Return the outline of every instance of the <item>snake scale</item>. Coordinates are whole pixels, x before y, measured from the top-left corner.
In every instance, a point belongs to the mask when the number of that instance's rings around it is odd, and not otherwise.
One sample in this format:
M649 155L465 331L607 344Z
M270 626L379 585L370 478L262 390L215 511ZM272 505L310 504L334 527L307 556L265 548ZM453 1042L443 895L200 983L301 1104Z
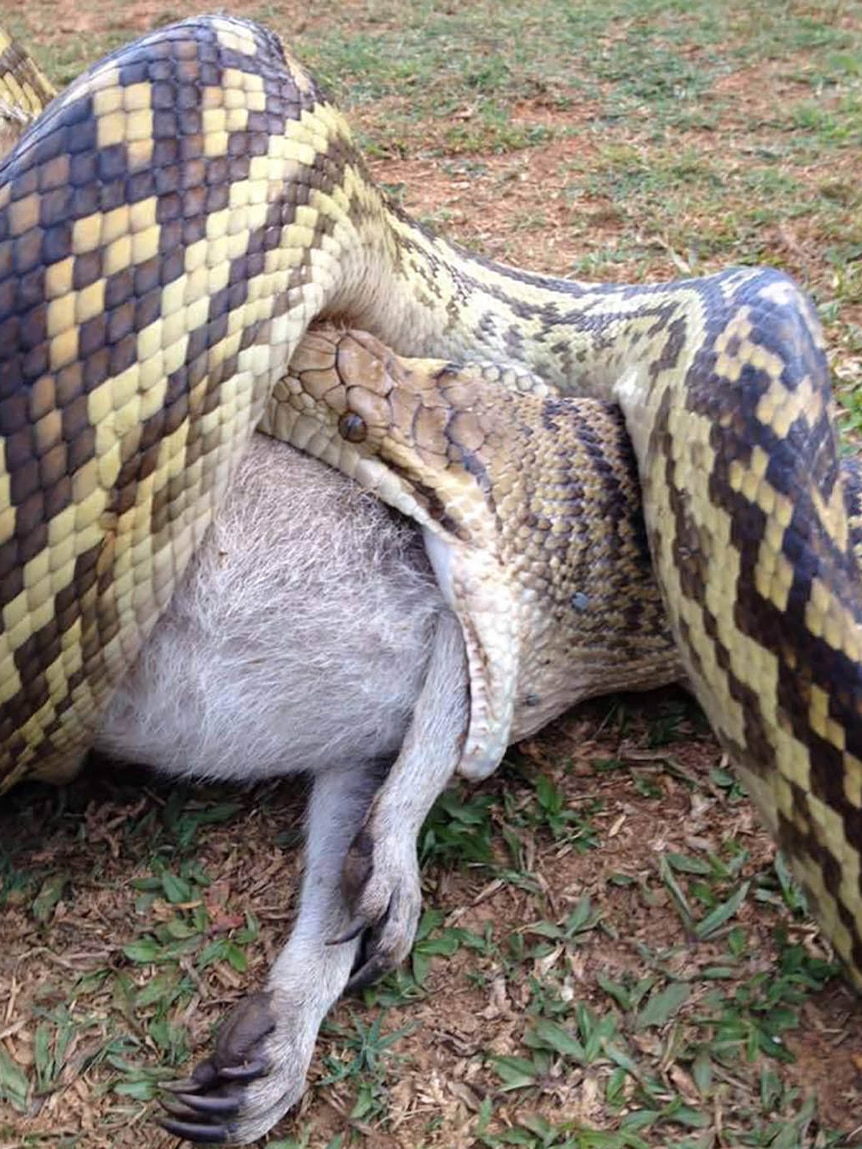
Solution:
M462 618L470 662L472 718L461 772L477 778L495 767L507 740L567 689L568 656L605 638L588 691L613 688L623 661L664 651L664 674L683 672L809 896L822 927L856 983L862 986L862 632L860 628L858 467L839 460L821 332L809 301L787 277L771 269L737 268L706 278L637 287L553 280L483 260L420 228L375 189L341 115L274 35L247 21L212 16L159 29L96 64L48 106L0 167L0 789L30 775L59 780L75 768L112 687L131 665L203 534L257 423L340 466L422 522L439 579ZM577 532L589 536L587 567L571 581ZM36 72L23 95L37 111L43 78ZM311 323L336 323L302 340Z

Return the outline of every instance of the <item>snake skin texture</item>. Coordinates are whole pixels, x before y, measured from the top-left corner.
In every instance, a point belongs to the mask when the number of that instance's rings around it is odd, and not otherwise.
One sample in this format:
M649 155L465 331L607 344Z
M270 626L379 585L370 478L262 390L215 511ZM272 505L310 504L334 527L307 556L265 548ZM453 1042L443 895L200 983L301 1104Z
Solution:
M551 392L618 403L636 461L649 552L678 658L723 745L806 888L825 932L857 983L862 985L862 648L858 567L850 514L859 490L847 492L830 413L831 394L820 329L809 301L784 274L740 267L705 279L641 286L595 285L554 280L484 261L429 233L389 204L370 181L343 119L274 35L246 21L204 16L156 31L95 65L49 106L0 168L0 786L29 775L61 778L84 752L112 687L130 666L198 544L253 430L312 321L331 320L369 331L397 355L497 363L535 374ZM444 532L459 522L458 500L445 485L453 464L469 468L471 423L440 450L439 425L409 478L415 507L436 505ZM503 661L492 693L474 664L472 730L486 730L488 744L469 747L465 773L484 774L495 762L511 702L512 667ZM360 380L351 380L337 433L349 443L370 429ZM497 485L521 462L518 431L482 463ZM589 590L569 594L570 611L588 616L601 605L602 575L592 573ZM424 448L425 426L416 422L403 430L408 448ZM507 504L485 491L488 513Z
M10 149L24 130L44 109L56 93L52 85L43 74L27 51L11 38L4 29L0 27L0 158Z
M555 396L541 380L523 368L399 358L369 334L319 325L306 336L267 407L260 429L323 459L422 525L438 582L461 622L470 665L471 721L458 772L476 780L495 770L509 744L535 732L576 702L598 693L653 687L678 680L682 672L647 549L636 464L618 405L606 401Z

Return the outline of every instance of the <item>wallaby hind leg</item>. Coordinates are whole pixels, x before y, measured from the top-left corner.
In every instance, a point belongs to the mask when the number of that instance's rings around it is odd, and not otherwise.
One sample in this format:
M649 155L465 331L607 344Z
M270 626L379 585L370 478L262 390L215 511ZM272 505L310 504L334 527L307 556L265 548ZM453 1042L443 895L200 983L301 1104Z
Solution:
M360 965L353 972L348 986L352 989L369 984L402 962L411 950L421 910L421 890L417 853L417 837L428 812L457 769L468 722L467 666L460 625L453 615L441 615L426 679L399 757L375 796L361 829L351 844L343 869L344 899L352 914L350 935L364 933Z
M428 672L402 750L382 787L375 767L322 771L314 779L308 815L306 869L297 920L290 938L271 969L265 990L246 996L222 1024L211 1056L197 1066L188 1080L174 1084L163 1123L170 1133L197 1142L247 1144L266 1132L301 1097L320 1023L350 982L364 932L370 933L357 978L364 981L406 955L413 939L422 901L415 842L425 813L456 770L467 719L466 666L458 622L446 612L436 626ZM365 869L357 881L357 842L365 834L370 842Z

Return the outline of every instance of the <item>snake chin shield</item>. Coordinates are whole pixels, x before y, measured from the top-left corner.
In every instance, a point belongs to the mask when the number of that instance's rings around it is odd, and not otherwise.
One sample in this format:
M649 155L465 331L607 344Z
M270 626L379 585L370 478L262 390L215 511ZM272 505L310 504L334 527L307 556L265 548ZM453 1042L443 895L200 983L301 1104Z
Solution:
M764 268L736 268L702 279L630 287L555 280L483 260L419 227L374 186L343 118L273 34L250 22L212 15L161 28L99 62L49 103L0 166L0 790L30 776L58 781L71 775L197 549L257 427L333 465L420 523L440 586L460 625L470 700L446 674L459 645L442 633L427 679L460 717L438 738L439 774L485 778L510 742L536 729L580 697L685 678L809 897L822 928L855 984L862 985L862 635L858 466L839 457L822 335L808 298L784 274ZM214 1056L178 1088L168 1127L195 1140L246 1140L270 1128L297 1091L259 1085L311 1056L307 1032L279 1025L286 976L233 1017ZM403 769L366 802L375 862L364 881L314 922L346 947L373 923L379 953L398 956L415 928L417 882L401 850L382 848L415 783L423 746L407 737ZM330 987L379 968L353 951L343 953ZM34 71L16 97L35 115L48 83ZM417 801L406 823L415 840L423 809ZM398 939L385 941L387 913L399 921Z

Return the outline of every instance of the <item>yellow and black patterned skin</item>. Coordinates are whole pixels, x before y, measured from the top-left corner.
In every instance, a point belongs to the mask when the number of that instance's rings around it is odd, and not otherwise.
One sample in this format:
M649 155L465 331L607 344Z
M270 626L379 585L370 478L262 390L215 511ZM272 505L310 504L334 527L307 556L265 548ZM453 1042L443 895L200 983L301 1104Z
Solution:
M303 153L315 154L303 131L292 141L287 130L316 99L287 76L273 37L227 21L203 21L160 33L98 65L58 99L0 169L0 430L3 436L0 589L0 680L2 767L7 783L28 772L53 775L73 767L112 684L127 670L195 548L271 388L323 295L307 265L314 234L302 218L312 181L288 182Z
M267 406L259 429L321 458L421 525L440 587L461 622L469 664L470 722L457 770L475 781L496 770L508 745L534 733L578 701L603 692L651 688L678 680L682 671L648 553L636 464L618 405L604 400L558 396L539 378L522 367L398 357L368 333L319 324L307 334Z
M61 775L85 748L102 706L171 595L270 396L310 323L326 317L369 330L397 354L518 363L539 375L551 389L619 402L634 449L653 566L685 673L770 826L807 888L825 931L857 982L862 984L862 651L858 568L829 404L830 390L820 331L809 302L785 275L765 269L734 269L710 278L636 287L562 282L487 263L430 234L389 205L370 182L343 120L274 36L248 22L208 16L159 30L97 64L51 104L0 169L0 780Z
M679 412L666 391L650 429L663 428L648 489L641 468L639 496L651 527L649 546L662 594L638 543L642 523L631 485L633 466L612 404L560 396L523 369L402 359L367 334L318 327L307 336L268 405L261 427L334 465L422 524L440 583L462 621L470 666L471 723L459 772L480 779L496 767L507 745L582 698L604 690L643 688L680 677L680 657L716 730L839 944L857 962L860 763L844 738L858 736L858 623L856 558L860 540L858 460L838 461L825 406L829 389L812 387L816 357L807 363L800 394L779 395L777 386L733 387L731 406L723 379L713 375L702 413L689 403ZM731 377L742 358L780 370L765 344L739 344L726 370ZM685 640L674 645L665 630L668 615ZM843 729L835 718L843 704L852 721ZM688 439L672 425L683 417ZM746 459L741 441L756 443Z
M32 57L0 27L0 158L8 151L23 131L41 113L56 93L54 88L38 67Z

